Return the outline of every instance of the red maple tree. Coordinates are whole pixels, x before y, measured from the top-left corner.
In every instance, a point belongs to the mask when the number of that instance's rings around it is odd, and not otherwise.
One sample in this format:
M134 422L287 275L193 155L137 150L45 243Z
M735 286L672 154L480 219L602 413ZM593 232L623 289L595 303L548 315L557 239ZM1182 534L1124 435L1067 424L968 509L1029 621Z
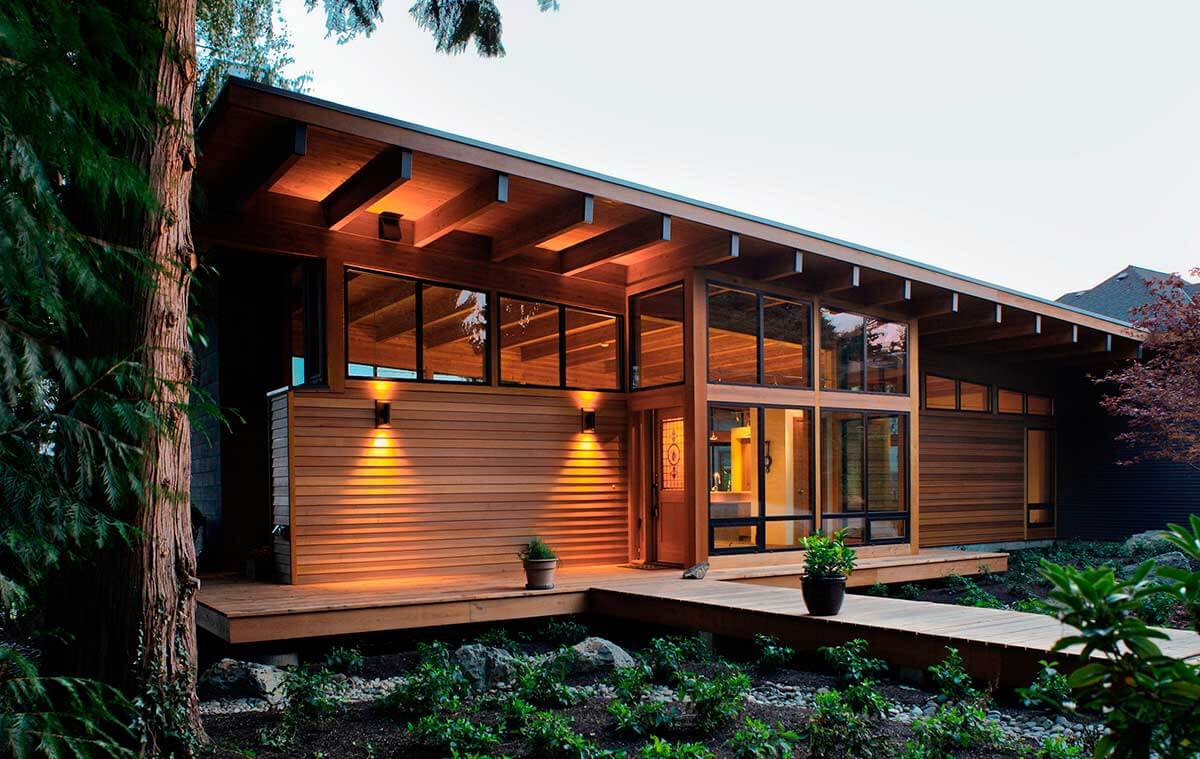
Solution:
M1200 471L1200 296L1189 295L1187 283L1176 274L1149 282L1154 301L1133 310L1133 323L1150 334L1144 344L1143 359L1098 378L1097 382L1116 387L1114 392L1100 401L1105 410L1126 420L1129 428L1118 437L1134 446L1140 452L1132 459L1155 458L1184 463ZM1191 270L1192 275L1200 278L1200 268Z

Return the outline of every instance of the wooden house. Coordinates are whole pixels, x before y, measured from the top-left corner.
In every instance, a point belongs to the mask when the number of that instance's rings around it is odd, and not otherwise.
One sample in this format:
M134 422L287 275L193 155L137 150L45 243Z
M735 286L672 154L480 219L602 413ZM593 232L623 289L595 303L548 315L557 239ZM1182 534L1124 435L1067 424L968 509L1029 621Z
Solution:
M686 566L709 560L715 570L796 565L799 540L816 531L843 530L864 557L914 557L936 547L1005 544L1055 537L1057 493L1069 486L1056 462L1065 420L1057 410L1093 370L1135 357L1143 335L1127 323L798 228L496 146L235 79L199 129L201 205L196 240L215 275L203 277L195 297L210 340L197 350L199 383L236 414L228 427L196 430L193 504L208 516L205 567L240 567L256 556L279 583L398 582L431 575L466 578L519 568L516 549L535 534L557 547L567 567ZM1088 477L1087 462L1075 462L1070 476Z

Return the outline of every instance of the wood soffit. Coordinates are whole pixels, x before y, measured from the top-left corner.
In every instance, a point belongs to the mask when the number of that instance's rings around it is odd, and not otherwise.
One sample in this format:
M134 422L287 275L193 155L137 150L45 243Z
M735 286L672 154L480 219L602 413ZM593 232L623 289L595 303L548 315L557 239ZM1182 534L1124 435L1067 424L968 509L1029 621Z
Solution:
M637 289L639 283L698 268L790 292L824 296L839 303L920 320L922 339L946 348L1016 349L1026 341L1039 353L1068 355L1075 345L1110 352L1108 334L1127 342L1144 340L1144 333L1126 324L865 249L559 165L233 79L196 135L202 150L197 179L212 197L210 218L197 229L202 242L302 253L297 246L264 239L263 226L311 228L290 235L316 245L308 254L337 248L333 235L377 260L382 250L397 245L444 255L451 270L454 257L467 259L500 280L517 275L539 281L566 280L553 290L566 291L572 287ZM378 240L379 213L400 214L400 242ZM1061 344L1064 329L1074 326L1079 338Z

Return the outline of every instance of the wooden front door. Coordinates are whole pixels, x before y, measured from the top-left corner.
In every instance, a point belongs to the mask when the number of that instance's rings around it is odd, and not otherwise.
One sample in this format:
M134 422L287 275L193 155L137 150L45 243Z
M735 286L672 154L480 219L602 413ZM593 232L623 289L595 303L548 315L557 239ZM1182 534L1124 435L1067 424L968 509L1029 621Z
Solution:
M680 407L657 410L654 415L655 438L651 514L651 560L658 563L682 565L685 559L688 525L685 495L685 445L683 412Z

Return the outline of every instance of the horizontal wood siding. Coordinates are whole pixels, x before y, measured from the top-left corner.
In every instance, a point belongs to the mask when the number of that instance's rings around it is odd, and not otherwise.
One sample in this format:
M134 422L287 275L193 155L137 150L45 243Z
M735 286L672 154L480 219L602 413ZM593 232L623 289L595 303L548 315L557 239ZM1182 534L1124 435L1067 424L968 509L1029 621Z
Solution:
M920 420L920 547L1024 540L1024 420L978 415L922 412Z
M539 535L554 546L567 566L623 563L627 560L628 510L624 454L627 417L623 396L545 390L459 387L378 382L350 383L345 393L299 391L294 398L295 547L297 583L396 577L443 572L470 572L520 568L516 552L529 538ZM391 398L391 428L377 429L373 420L375 398ZM581 433L580 409L585 403L599 412L595 434Z
M289 439L289 398L287 393L280 393L269 397L270 415L270 486L272 517L272 526L291 526ZM289 534L275 534L273 530L272 544L276 578L279 582L288 583L293 582L292 573L291 539Z

